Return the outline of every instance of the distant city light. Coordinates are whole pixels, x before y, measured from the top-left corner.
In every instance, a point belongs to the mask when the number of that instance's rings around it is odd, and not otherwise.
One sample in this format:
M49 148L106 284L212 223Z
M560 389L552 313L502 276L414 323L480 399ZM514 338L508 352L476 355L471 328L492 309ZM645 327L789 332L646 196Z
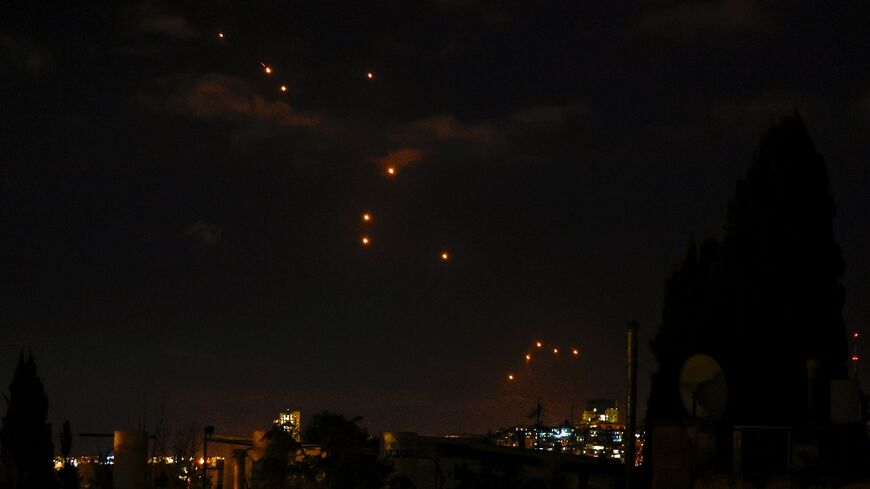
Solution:
M578 356L580 352L579 353L579 349L575 348L572 349L572 354L576 356Z
M287 91L287 87L286 85L282 85L281 84L280 89L282 92L286 92Z
M554 348L553 351L554 354L558 354L559 352L558 348Z
M508 377L507 375L508 380L513 381L515 378L513 374L508 374Z
M368 236L364 236L361 238L361 242L363 246L368 246L370 243L370 239Z
M264 72L267 74L271 74L272 72L272 71L271 67L267 66L264 67Z
M372 219L372 217L370 213L363 213L362 216L362 220L365 222L370 222Z
M391 176L395 175L396 173L396 168L391 166L386 169L386 173Z
M858 331L854 331L852 334L852 338L857 339L860 337L860 332Z
M372 72L368 72L366 76L367 76L368 79L373 79L374 75Z
M448 252L445 251L440 254L441 261L448 261L450 258L450 256Z
M536 341L536 347L541 348L543 345L544 344L540 341Z
M528 361L530 361L532 357L531 356L530 354L526 354L525 356L525 360Z
M223 32L219 32L218 35L218 37L222 39L223 38L225 37Z

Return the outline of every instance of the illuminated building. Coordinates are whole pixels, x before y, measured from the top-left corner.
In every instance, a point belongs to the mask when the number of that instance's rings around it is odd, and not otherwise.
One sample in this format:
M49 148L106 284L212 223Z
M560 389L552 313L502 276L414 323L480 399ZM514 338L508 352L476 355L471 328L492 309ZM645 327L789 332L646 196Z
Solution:
M619 421L618 410L615 400L607 399L591 399L587 401L586 407L581 416L582 423L616 423Z
M278 427L291 434L291 435L295 441L300 442L301 440L301 412L298 410L293 410L287 409L278 413L278 418L273 420L273 424Z
M528 427L519 426L497 430L492 441L498 446L582 456L623 461L625 454L625 426L619 423L619 411L614 400L602 399L588 401L579 423L575 425L567 421L558 426L543 426L538 424ZM642 460L643 436L636 433L636 464L640 464Z

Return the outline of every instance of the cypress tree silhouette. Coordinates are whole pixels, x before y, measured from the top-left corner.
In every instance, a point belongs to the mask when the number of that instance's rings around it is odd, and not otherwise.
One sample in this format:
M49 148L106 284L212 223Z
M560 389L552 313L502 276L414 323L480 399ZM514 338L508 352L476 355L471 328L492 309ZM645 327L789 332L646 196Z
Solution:
M9 395L6 399L7 411L3 418L0 433L0 454L6 474L5 487L12 489L51 489L56 487L56 480L53 471L53 445L51 437L51 426L47 421L48 403L43 386L37 374L36 367L32 354L28 354L26 358L22 352L19 358L12 381L9 386Z
M383 487L393 469L375 456L377 448L377 442L371 439L367 431L358 425L361 417L347 419L341 414L324 411L313 416L311 422L302 433L302 438L309 442L318 444L326 450L328 456L315 462L314 471L324 474L319 487L331 489L377 489Z
M61 453L63 457L63 467L60 473L60 487L63 489L79 489L80 483L77 469L70 460L70 456L72 445L72 434L69 421L65 420L62 426L60 435Z
M653 375L647 418L676 420L683 419L688 416L681 403L678 388L678 374L683 362L692 354L702 352L709 353L709 347L702 346L700 327L707 319L706 308L708 304L710 274L719 249L719 242L714 239L705 240L698 248L693 237L689 243L685 259L666 282L664 298L662 327L649 345L658 361L658 370Z
M845 265L833 235L833 221L836 210L824 161L815 148L800 116L796 114L773 125L761 142L745 179L738 182L735 196L729 206L728 225L724 236L713 296L718 318L713 337L719 347L718 355L729 379L732 417L738 423L786 424L797 425L807 420L807 360L817 359L822 362L828 379L845 377L848 345L841 312L845 295L841 280Z
M717 359L723 368L729 387L729 404L723 424L760 424L799 425L807 420L807 360L821 360L827 379L845 377L847 342L842 316L844 293L841 280L845 266L832 232L835 207L823 158L818 154L799 114L777 120L761 139L746 176L737 183L735 194L729 205L727 224L721 242L706 240L699 250L691 243L686 259L667 281L661 327L651 344L659 369L654 375L646 420L686 418L678 397L677 378L681 363L692 353L706 353Z

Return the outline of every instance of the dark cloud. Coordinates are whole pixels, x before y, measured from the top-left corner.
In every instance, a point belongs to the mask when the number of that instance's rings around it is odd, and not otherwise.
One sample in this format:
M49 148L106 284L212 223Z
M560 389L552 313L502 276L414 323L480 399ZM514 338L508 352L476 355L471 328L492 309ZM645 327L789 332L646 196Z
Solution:
M494 2L488 2L480 0L431 0L432 4L441 9L473 13L486 22L492 24L504 24L510 22L511 18L507 11L500 5Z
M210 359L214 358L213 354L207 352L197 351L190 349L180 347L175 344L169 344L163 349L162 353L167 356L174 359L188 361Z
M186 18L179 14L166 11L149 2L141 2L133 4L126 5L121 8L120 17L130 31L137 34L154 34L181 41L193 39L202 35Z
M646 13L639 20L636 27L639 32L653 36L681 40L689 40L705 34L758 31L770 26L770 20L760 2L753 0L709 0L693 1L679 2Z
M323 121L322 117L313 114L296 111L286 101L268 100L262 95L252 92L242 80L219 76L207 76L196 80L182 96L181 105L191 111L195 116L206 119L219 118L268 121L284 127L307 127L320 125Z
M22 69L29 73L34 74L50 71L52 58L51 53L45 48L32 41L22 37L14 37L0 32L0 71L5 71L18 70Z
M372 158L381 168L393 167L399 169L422 160L434 151L442 147L457 145L475 151L485 150L500 144L501 138L493 123L467 124L448 114L439 114L426 117L389 129L383 138L388 147L385 155Z
M809 106L805 99L793 91L779 90L772 90L763 94L745 99L722 103L713 109L712 116L718 119L734 124L763 121L770 122L783 115L799 111L806 116L811 116Z
M397 129L392 130L392 139L406 144L421 145L449 142L462 142L487 145L497 142L498 135L492 124L467 124L460 121L454 116L446 114L440 114L413 121Z
M219 226L202 221L199 221L184 230L183 235L188 238L209 246L213 246L219 244L222 238L223 229Z
M870 90L868 93L861 99L856 104L859 108L866 115L870 115Z
M385 169L391 167L397 169L403 168L422 159L424 152L422 149L416 148L401 148L388 151L387 155L380 158L375 159L379 166Z
M299 111L283 100L269 99L252 88L248 80L220 74L211 73L200 75L159 79L151 87L140 94L141 101L148 107L174 112L205 120L220 120L248 124L267 125L278 129L307 128L325 126L327 121L324 115L311 111Z
M569 117L582 113L584 109L578 105L567 105L563 106L557 105L540 105L519 109L511 115L512 122L526 125L533 124L540 124L545 125L565 123Z

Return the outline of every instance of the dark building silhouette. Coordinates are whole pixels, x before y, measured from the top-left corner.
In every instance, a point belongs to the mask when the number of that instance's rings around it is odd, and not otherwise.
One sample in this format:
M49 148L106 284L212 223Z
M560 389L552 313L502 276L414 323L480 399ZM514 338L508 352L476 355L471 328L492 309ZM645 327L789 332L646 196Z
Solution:
M721 239L706 239L698 245L691 239L685 258L666 282L661 327L650 344L659 366L653 377L647 415L647 429L662 420L684 420L690 417L679 396L678 374L683 362L692 354L704 353L718 360L728 385L728 401L723 418L716 422L719 464L728 464L732 454L730 438L734 425L751 425L795 427L812 425L830 420L830 380L845 378L848 359L846 333L841 313L844 300L842 281L844 263L832 229L835 207L824 161L816 150L799 114L777 120L762 138L745 177L739 180L728 208L727 224Z

